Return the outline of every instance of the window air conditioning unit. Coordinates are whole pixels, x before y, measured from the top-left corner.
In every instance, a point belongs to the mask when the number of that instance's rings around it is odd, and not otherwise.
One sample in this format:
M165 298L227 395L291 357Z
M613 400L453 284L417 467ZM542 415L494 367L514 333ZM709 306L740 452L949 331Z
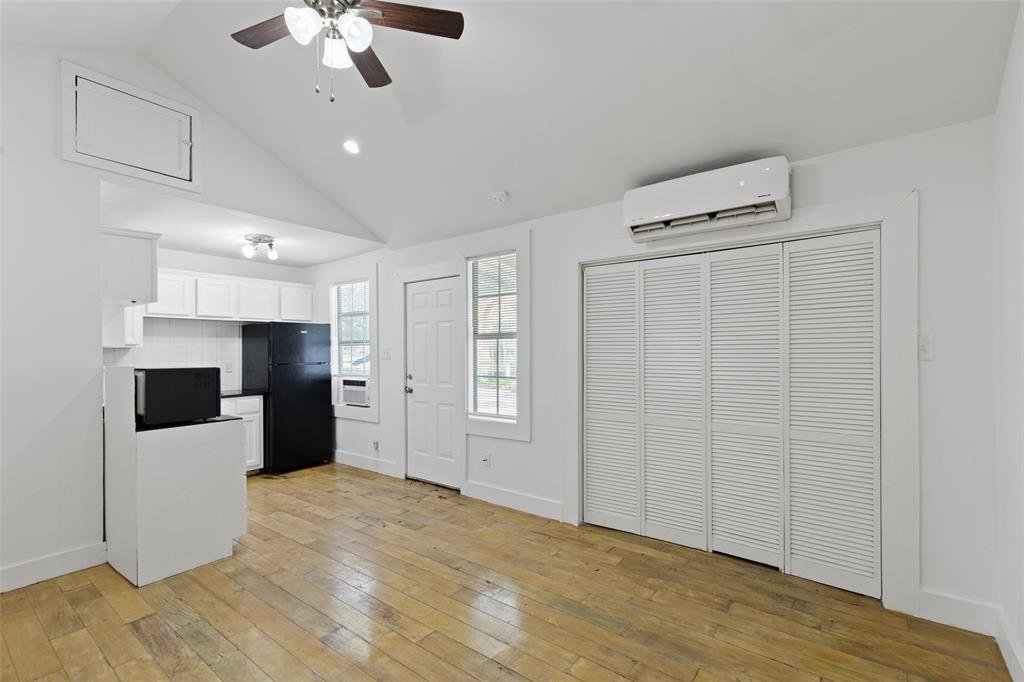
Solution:
M342 401L345 405L360 407L369 407L369 391L367 379L351 379L347 378L342 380L342 386L343 392Z
M790 173L788 159L779 156L687 176L627 191L624 198L624 224L632 239L637 242L648 241L729 228L787 220L791 216Z

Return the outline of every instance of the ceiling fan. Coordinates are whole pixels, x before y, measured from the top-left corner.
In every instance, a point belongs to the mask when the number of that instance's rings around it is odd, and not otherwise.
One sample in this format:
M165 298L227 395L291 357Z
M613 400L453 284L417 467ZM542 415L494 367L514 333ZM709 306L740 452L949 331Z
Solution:
M234 33L230 36L241 44L254 49L262 48L290 34L302 45L307 45L325 29L322 64L333 69L340 69L355 66L369 87L374 88L389 85L392 80L371 47L374 25L455 39L461 38L464 27L463 15L459 12L401 4L377 0L304 0L306 7L289 7L282 14ZM319 39L317 44L319 64Z

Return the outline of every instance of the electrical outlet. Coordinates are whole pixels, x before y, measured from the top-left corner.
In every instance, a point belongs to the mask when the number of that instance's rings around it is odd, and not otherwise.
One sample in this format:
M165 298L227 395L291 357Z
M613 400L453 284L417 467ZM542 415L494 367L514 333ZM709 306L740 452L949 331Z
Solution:
M490 468L491 464L491 459L490 455L484 455L481 459L482 466L486 468Z
M233 364L231 361L227 361L224 365L224 373L229 374L233 372Z
M934 361L934 348L933 337L930 335L923 334L918 336L918 351L919 361Z

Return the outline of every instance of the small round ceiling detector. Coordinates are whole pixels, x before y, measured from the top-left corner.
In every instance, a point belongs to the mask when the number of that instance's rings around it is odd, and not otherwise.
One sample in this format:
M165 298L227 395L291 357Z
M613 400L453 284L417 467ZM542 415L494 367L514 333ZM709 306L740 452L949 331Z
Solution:
M508 192L504 190L496 190L492 191L490 197L495 203L500 205L505 204L510 200L510 196Z

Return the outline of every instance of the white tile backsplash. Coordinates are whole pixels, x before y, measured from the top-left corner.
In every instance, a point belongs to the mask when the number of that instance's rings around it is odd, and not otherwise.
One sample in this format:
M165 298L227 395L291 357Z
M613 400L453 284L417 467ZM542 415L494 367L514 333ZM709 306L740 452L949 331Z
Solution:
M221 390L235 390L241 388L241 344L240 323L233 321L198 320L146 317L144 321L143 346L130 349L104 349L104 364L109 365L145 367L180 367L215 366L221 369Z

